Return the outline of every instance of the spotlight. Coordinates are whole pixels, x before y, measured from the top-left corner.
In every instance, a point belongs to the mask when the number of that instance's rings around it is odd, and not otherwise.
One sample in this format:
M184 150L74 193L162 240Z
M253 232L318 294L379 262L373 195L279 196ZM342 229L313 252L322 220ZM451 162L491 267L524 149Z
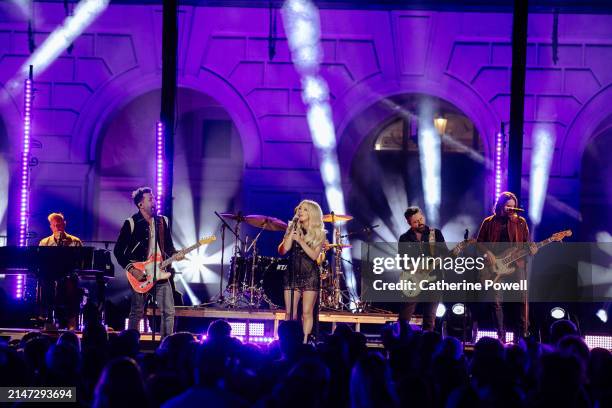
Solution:
M599 309L596 314L596 315L600 320L603 323L607 323L608 319L608 315L606 310L602 309Z
M443 303L439 303L436 310L436 316L437 318L441 318L445 315L446 311L446 308L444 304Z
M534 149L532 154L530 178L530 184L529 216L534 224L539 224L541 220L544 203L545 202L551 164L554 153L555 143L555 136L545 129L539 129L534 136Z
M422 176L422 182L424 193L424 197L426 208L426 212L428 219L432 225L437 225L439 218L439 211L441 199L441 144L440 139L436 134L435 128L431 127L420 129L418 142L419 148L419 157Z
M452 306L452 312L456 315L463 315L465 312L465 305L462 303L457 303Z
M555 307L551 309L551 317L558 320L566 317L566 312L563 308L559 307Z

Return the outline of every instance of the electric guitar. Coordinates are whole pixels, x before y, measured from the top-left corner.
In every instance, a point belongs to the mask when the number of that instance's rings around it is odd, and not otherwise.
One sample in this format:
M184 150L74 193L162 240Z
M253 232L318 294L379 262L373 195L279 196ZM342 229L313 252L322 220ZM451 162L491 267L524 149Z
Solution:
M136 275L147 278L145 280L139 279L133 273L126 271L127 278L134 291L138 293L147 293L155 284L157 280L167 279L171 277L171 273L165 270L172 262L203 245L208 244L216 240L216 238L214 235L201 239L193 245L179 251L171 257L162 261L162 255L158 254L156 258L152 254L147 260L140 262L135 262L130 265L140 273ZM157 278L154 281L153 273L156 265Z
M408 297L415 297L419 295L421 291L419 284L421 281L426 280L432 283L438 279L434 276L429 276L434 269L424 268L419 268L414 272L403 270L400 275L400 279L408 282L412 282L413 289L409 289L407 288L403 290L404 295ZM449 256L455 257L464 250L467 245L475 243L476 239L465 239L461 242L449 253Z
M528 255L531 253L529 249L525 249L509 248L497 257L496 255L496 260L494 264L490 265L489 270L494 276L493 280L496 282L501 278L511 274L516 270L516 266L512 266L516 261ZM540 242L536 243L536 247L539 249L553 242L558 242L562 240L566 237L572 236L572 230L565 230L553 234L552 236Z

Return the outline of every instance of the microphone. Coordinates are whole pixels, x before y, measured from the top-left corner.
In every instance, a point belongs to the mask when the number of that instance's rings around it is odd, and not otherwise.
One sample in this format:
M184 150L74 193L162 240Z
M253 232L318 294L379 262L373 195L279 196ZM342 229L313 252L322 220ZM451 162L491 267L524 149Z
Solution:
M519 212L524 212L525 210L521 208L515 207L506 207L507 210Z
M292 220L293 231L297 231L299 219L298 215L295 215Z

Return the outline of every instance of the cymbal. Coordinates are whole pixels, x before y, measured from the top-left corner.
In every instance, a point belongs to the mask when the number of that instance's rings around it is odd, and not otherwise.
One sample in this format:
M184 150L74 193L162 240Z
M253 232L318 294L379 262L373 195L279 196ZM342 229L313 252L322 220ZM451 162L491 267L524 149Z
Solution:
M245 222L255 227L270 231L285 231L288 226L286 223L279 219L274 217L262 215L248 215L244 217Z
M245 216L239 213L238 214L230 213L221 213L220 216L224 218L229 219L236 221L240 221L241 222L245 220Z
M323 222L335 222L348 221L353 219L353 216L348 215L336 214L327 214L323 216Z
M334 248L352 248L352 245L350 244L339 244L335 243L337 244L326 244L324 245L324 249L327 250Z

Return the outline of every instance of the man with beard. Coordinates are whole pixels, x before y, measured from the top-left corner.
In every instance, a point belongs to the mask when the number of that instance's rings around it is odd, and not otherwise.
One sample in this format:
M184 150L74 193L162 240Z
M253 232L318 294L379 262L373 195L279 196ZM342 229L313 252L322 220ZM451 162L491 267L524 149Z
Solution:
M426 225L425 216L419 207L414 206L408 208L404 214L407 222L410 227L408 231L400 236L399 242L420 243L423 250L422 253L427 256L436 256L440 254L434 254L436 243L445 242L444 238L441 231L430 227ZM435 317L438 301L432 301L430 302L423 302L423 318L422 331L433 331L435 324ZM408 323L414 314L418 302L408 302L400 305L399 320ZM422 245L427 242L430 245Z

